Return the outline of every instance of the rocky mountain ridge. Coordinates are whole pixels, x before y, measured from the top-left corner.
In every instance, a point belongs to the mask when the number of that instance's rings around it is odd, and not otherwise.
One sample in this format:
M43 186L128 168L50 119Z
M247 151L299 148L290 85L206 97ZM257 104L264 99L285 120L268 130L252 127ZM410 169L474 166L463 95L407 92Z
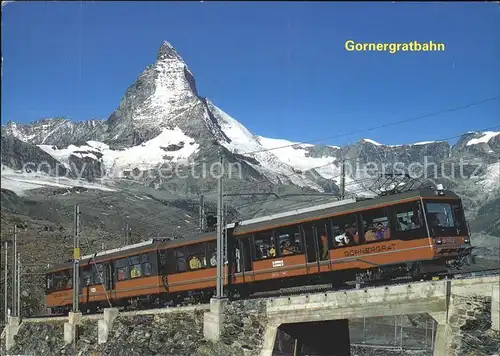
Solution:
M7 123L2 129L2 134L14 137L26 143L36 145L71 170L68 164L72 155L85 160L94 172L72 172L77 175L94 178L104 174L94 170L109 172L111 168L121 170L146 170L166 164L191 164L195 162L215 160L219 149L229 162L237 161L244 165L249 176L262 178L274 184L289 184L311 188L317 191L334 191L339 182L341 156L364 164L375 161L412 163L421 161L423 157L430 157L435 160L472 154L493 163L500 151L500 136L498 132L488 132L466 133L453 148L446 142L427 142L404 145L383 145L368 139L363 139L355 144L344 147L295 143L286 140L272 139L256 136L214 104L198 94L194 77L185 62L170 43L164 42L159 49L154 63L146 68L126 91L117 108L107 120L93 120L75 123L63 118L44 119L28 124ZM333 180L334 184L325 184L325 180ZM169 146L180 150L167 150ZM78 162L77 166L81 168L84 163ZM275 148L289 146L282 149Z
M229 180L226 184L251 193L280 189L288 193L338 193L343 159L346 172L346 192L352 195L374 195L371 186L378 173L410 173L410 166L418 164L421 171L413 175L420 179L441 182L463 195L474 214L485 204L500 198L500 132L468 132L461 136L454 146L445 141L419 142L411 144L385 145L367 138L343 147L320 144L303 143L257 136L206 98L199 95L194 77L186 63L170 43L164 42L159 48L155 61L144 70L126 91L117 108L108 119L76 122L63 118L42 119L29 124L7 123L2 130L2 187L23 195L33 187L62 187L86 184L88 189L120 189L136 185L151 187L166 193L194 198L203 192L213 192L215 181L210 175L201 178L194 173L204 164L213 164L221 153L228 164L239 164L238 176ZM27 186L27 165L33 173L70 178L63 182L49 183L49 177L39 176ZM172 173L179 171L190 173L180 178ZM244 212L252 215L264 212L250 209ZM375 165L375 171L367 172L367 165ZM267 206L264 200L259 208ZM169 174L164 178L165 167Z
M66 261L72 253L73 206L78 202L81 211L82 253L92 253L103 248L112 248L158 236L188 236L198 231L199 196L204 193L206 212L216 212L215 196L216 180L205 171L222 156L228 165L240 164L235 175L224 180L224 190L227 195L227 220L234 221L332 201L339 190L342 158L346 168L346 190L349 195L370 195L375 176L364 169L368 164L375 164L377 173L398 171L400 163L405 173L412 164L429 165L432 180L454 190L463 197L471 227L476 235L473 240L481 255L490 257L498 267L500 246L500 132L469 132L461 136L455 145L442 141L387 146L366 138L345 147L319 144L301 143L255 135L209 100L198 93L194 77L182 58L169 43L165 42L158 51L155 62L147 67L126 91L117 108L108 119L76 122L63 118L42 119L28 124L9 122L2 128L1 171L1 224L2 240L11 236L14 223L27 228L19 233L20 251L33 276L25 282L39 286L25 292L24 309L35 311L41 307L39 301L43 299L43 278L39 278L47 263Z

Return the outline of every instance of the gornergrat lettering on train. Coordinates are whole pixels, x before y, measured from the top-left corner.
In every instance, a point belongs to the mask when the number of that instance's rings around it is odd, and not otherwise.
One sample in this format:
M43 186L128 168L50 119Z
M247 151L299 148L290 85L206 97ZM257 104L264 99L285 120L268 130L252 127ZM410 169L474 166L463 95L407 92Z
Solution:
M396 249L396 244L389 244L391 245L374 246L363 248L345 251L344 254L346 257L373 253L394 250Z

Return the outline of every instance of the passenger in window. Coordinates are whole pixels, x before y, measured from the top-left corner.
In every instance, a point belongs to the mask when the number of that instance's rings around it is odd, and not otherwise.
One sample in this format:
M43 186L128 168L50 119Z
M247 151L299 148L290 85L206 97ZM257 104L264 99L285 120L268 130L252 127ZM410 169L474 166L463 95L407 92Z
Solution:
M377 223L376 227L376 231L375 232L377 240L383 240L384 238L384 231L385 233L384 227L382 223Z
M211 260L210 258L210 263L212 267L216 266L217 264L217 257L215 251L212 255Z
M340 235L337 235L334 239L337 244L338 247L345 246L349 244L349 240L348 236L344 233Z
M142 272L139 265L134 265L131 270L131 279L141 277Z
M283 256L288 255L290 255L294 253L294 250L292 244L291 245L290 241L285 241L283 244L282 250L281 251Z
M144 275L146 276L150 276L151 274L151 264L148 262L143 264Z
M411 220L411 224L410 228L413 229L419 228L420 226L420 220L419 213L417 209L414 209L412 215Z
M272 257L276 257L276 250L274 246L275 245L271 245L271 247L269 249L269 256Z
M354 222L351 226L350 228L348 224L345 225L345 229L344 234L346 237L346 244L350 244L350 243L355 241L355 239L357 236L357 232L356 223Z
M297 252L301 252L302 251L301 248L301 244L300 240L296 240L295 243L296 248Z
M377 240L377 236L375 230L376 229L371 228L367 228L367 229L364 236L365 236L365 241L368 242L376 241Z
M190 260L189 265L190 263L190 269L192 269L192 270L201 268L201 263L199 259L195 256L193 256Z
M119 270L118 268L118 280L121 281L126 279L125 269L124 268L120 268Z

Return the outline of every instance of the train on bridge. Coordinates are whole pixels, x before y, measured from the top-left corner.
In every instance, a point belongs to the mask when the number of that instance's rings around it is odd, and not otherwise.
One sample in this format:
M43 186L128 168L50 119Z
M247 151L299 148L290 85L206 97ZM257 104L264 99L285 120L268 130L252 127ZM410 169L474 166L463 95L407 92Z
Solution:
M420 188L365 200L349 199L230 224L223 228L227 240L224 267L224 290L230 298L246 298L256 293L319 284L331 284L332 288L340 288L349 282L379 283L399 278L425 279L437 273L460 267L471 257L470 235L461 200L454 192L440 188ZM175 240L157 239L81 257L79 267L80 283L78 287L80 309L89 313L110 305L138 308L182 304L186 301L205 301L214 295L216 287L217 244L215 231ZM72 308L72 261L51 268L46 275L46 306L53 313L66 313Z

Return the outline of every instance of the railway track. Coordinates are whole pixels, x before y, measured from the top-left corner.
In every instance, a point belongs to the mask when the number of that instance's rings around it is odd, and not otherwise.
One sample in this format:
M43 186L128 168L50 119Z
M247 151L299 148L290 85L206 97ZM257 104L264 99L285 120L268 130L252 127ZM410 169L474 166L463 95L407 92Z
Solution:
M414 283L426 282L432 280L459 279L463 279L489 276L500 275L500 268L474 271L459 271L444 273L425 280L414 281L409 277L402 277L396 278L387 283L380 284L362 283L358 287L363 289ZM257 293L246 299L255 299L269 297L283 297L308 293L317 293L331 291L342 291L355 289L357 288L356 281L348 282L348 286L333 289L331 284L316 285L296 287L267 292Z
M402 277L396 278L390 282L377 285L373 284L361 284L357 286L355 280L344 287L334 289L331 284L322 284L305 286L279 289L275 291L257 293L245 298L236 298L235 300L260 299L262 298L294 296L304 294L351 290L359 288L365 289L406 284L411 283L418 283L427 282L431 280L441 280L464 279L500 275L500 268L492 268L484 270L466 270L443 273L424 280L414 281L407 277ZM198 304L189 304L180 306L166 307L160 307L144 309L130 310L125 311L122 313L133 315L147 313L161 313L161 309L172 309L183 308L187 309L198 308L208 308L209 304L200 303ZM23 321L32 322L41 322L53 320L61 320L67 318L67 315L61 314L55 315L38 315L27 318L23 318ZM99 318L102 312L84 314L88 318Z

